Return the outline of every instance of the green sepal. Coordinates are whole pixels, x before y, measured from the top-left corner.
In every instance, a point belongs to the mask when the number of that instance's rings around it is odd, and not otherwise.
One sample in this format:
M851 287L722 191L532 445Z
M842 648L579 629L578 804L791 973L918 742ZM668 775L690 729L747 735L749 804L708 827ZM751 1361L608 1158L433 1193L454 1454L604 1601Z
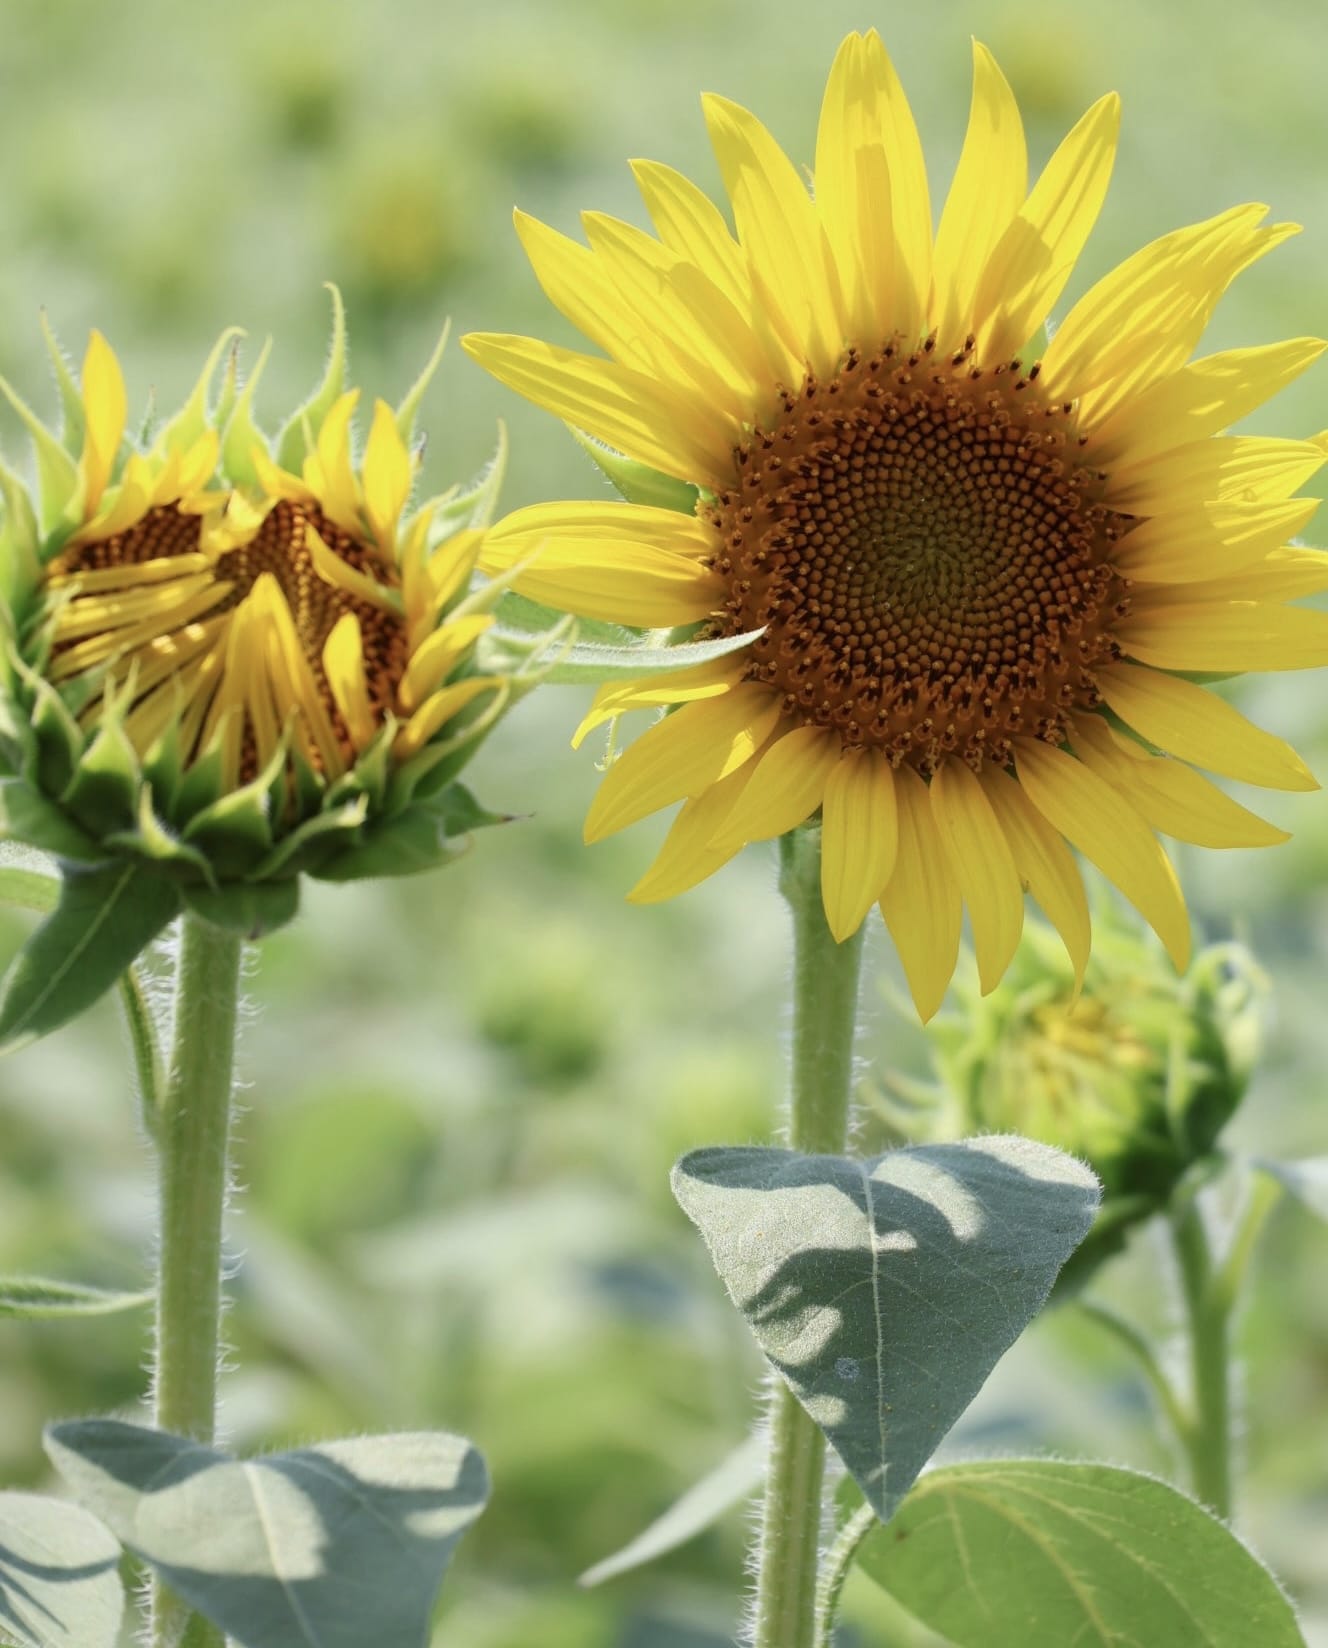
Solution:
M182 407L162 428L155 444L159 450L166 452L184 452L194 444L209 426L208 396L217 368L226 349L236 339L244 335L242 327L232 326L223 330L208 356L192 391Z
M67 870L56 908L21 949L0 983L0 1050L11 1051L54 1031L94 1003L179 912L179 889L165 877L132 864L116 863L90 870Z
M4 394L30 433L34 444L39 490L39 519L43 535L50 535L63 524L67 533L72 527L71 505L77 492L81 491L77 464L62 444L4 379L0 377L0 393Z
M307 870L314 874L314 863L323 861L338 849L335 838L338 834L356 832L363 827L369 811L368 798L362 795L336 808L327 809L302 823L276 844L272 851L251 871L251 880L264 880Z
M33 737L31 775L39 788L47 794L62 795L73 779L82 756L85 742L84 734L65 703L51 685L31 670L22 660L14 658L15 667L24 684L33 694L34 702L29 716Z
M52 364L62 411L61 442L76 461L82 447L86 426L86 415L81 390L73 374L69 361L44 308L39 312L39 324Z
M395 414L398 431L403 443L409 452L414 442L416 431L415 426L419 407L427 390L441 363L450 334L451 322L450 317L443 325L437 344L421 372L399 405Z
M221 881L248 876L273 846L271 787L271 773L266 771L239 789L229 792L195 814L184 828L184 839L205 854Z
M579 642L567 648L561 657L540 674L540 680L552 685L574 685L619 683L676 672L714 661L750 646L764 631L756 630L735 636L664 646L644 644L613 646Z
M163 817L173 818L184 771L184 762L180 742L180 728L178 720L173 718L148 750L141 763L143 776L149 785Z
M106 844L143 861L193 877L200 877L208 885L214 882L214 866L208 856L185 842L165 826L154 810L152 785L144 781L139 790L135 827L104 836Z
M222 466L228 478L237 486L255 485L258 478L252 455L254 445L266 446L266 438L253 420L252 408L255 392L271 352L272 340L267 338L254 367L248 376L227 423L222 444Z
M44 850L63 860L92 864L104 864L109 856L105 848L75 824L52 802L19 778L0 778L0 838L16 841Z
M37 519L26 487L8 466L0 462L0 494L4 498L5 514L3 527L0 531L0 594L8 613L15 611L37 586L41 576Z
M172 809L173 820L182 826L217 802L222 793L223 779L223 755L219 746L214 745L190 765L181 778Z
M496 719L509 707L511 700L510 684L499 681L491 693L477 696L450 725L457 728L451 737L438 739L426 745L392 773L383 812L394 817L417 801L437 795L472 759L477 743L485 737Z
M392 771L392 745L400 727L395 717L389 715L369 746L359 756L352 767L328 788L324 805L337 806L361 794L368 797L371 811L376 813L383 810Z
M317 879L333 882L406 875L432 869L450 861L465 851L469 842L452 834L450 809L420 806L411 808L397 817L367 828L364 841L339 853L309 873Z
M530 638L532 645L546 632L566 623L568 615L509 589L504 591L492 608L498 626L519 636ZM576 617L576 633L579 641L600 641L610 645L622 645L638 632L604 621Z
M644 464L626 457L572 425L567 424L569 431L624 499L632 504L667 509L687 515L694 515L700 494L697 486L666 475Z
M316 437L331 406L344 391L346 378L347 339L344 305L339 288L330 282L327 286L333 304L333 324L327 364L323 378L313 394L291 417L278 436L277 463L291 473L300 474L305 459L310 453L309 435Z
M259 883L234 883L218 888L190 885L182 888L183 901L188 909L213 925L237 932L252 942L288 924L298 912L300 892L298 876L286 879Z
M493 457L466 490L447 493L434 507L431 523L431 536L435 544L441 542L462 530L487 527L491 521L497 505L498 496L506 471L509 449L506 425L500 420L497 425L498 437Z
M61 804L77 822L100 839L111 833L132 830L137 818L141 774L136 753L128 740L118 715L107 714L79 759L71 781L61 795Z

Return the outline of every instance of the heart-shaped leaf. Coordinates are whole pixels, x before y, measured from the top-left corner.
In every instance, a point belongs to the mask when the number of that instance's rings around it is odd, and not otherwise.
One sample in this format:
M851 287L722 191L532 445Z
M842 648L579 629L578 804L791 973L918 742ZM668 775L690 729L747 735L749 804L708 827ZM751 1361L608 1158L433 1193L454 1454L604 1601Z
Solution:
M889 1526L872 1530L857 1554L858 1565L914 1615L959 1648L994 1648L994 1644L1017 1643L1023 1648L1138 1648L1147 1643L1199 1648L1304 1648L1292 1608L1267 1570L1223 1524L1175 1489L1139 1473L1105 1465L1011 1460L961 1464L932 1471L916 1485Z
M487 1501L487 1473L478 1452L464 1439L442 1433L414 1433L349 1439L243 1462L192 1441L116 1421L89 1421L55 1426L47 1432L47 1452L80 1499L100 1516L129 1549L152 1564L174 1590L245 1648L424 1648L434 1600L453 1549Z
M72 1503L20 1493L0 1493L0 1632L26 1648L115 1648L119 1635L124 1599L119 1575L120 1547L108 1529L87 1511Z
M1001 1357L1041 1307L1061 1266L1090 1229L1098 1201L1098 1183L1087 1168L1058 1150L1017 1137L991 1137L962 1143L903 1149L866 1161L764 1148L715 1148L690 1153L674 1169L674 1195L704 1235L717 1270L766 1355L825 1434L882 1519L887 1521L927 1460Z

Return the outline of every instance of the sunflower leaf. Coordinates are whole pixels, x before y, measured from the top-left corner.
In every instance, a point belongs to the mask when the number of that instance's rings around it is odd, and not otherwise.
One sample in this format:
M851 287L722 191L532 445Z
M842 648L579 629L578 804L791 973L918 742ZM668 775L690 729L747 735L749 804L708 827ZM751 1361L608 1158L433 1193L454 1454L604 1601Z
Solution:
M1141 1643L1203 1644L1205 1648L1304 1648L1292 1609L1271 1575L1235 1536L1208 1512L1165 1483L1120 1467L1039 1460L994 1460L941 1467L916 1484L889 1526L874 1529L857 1553L857 1565L918 1619L959 1648L1018 1642L1022 1648L1059 1648L1088 1641L1106 1648L1131 1648Z
M121 1553L117 1541L101 1522L78 1505L24 1493L0 1492L0 1633L23 1648L116 1648L125 1603L118 1571Z
M896 1150L867 1161L754 1147L705 1149L685 1156L673 1173L674 1195L706 1240L716 1269L766 1355L836 1450L882 1520L888 1520L939 1443L978 1391L996 1363L1041 1308L1063 1263L1090 1229L1098 1202L1098 1183L1086 1167L1061 1152L1017 1136Z
M446 1433L415 1433L349 1439L241 1462L193 1441L121 1422L96 1420L51 1426L45 1438L49 1456L79 1498L194 1608L246 1648L287 1648L296 1641L311 1648L418 1648L427 1636L432 1604L457 1541L484 1509L489 1487L483 1460L469 1442Z
M60 858L91 863L105 863L106 851L67 818L57 807L19 778L0 779L0 838L16 841L42 849Z
M106 1315L140 1307L153 1299L152 1291L124 1292L37 1277L0 1277L0 1318L10 1317L36 1319Z
M53 1031L96 1002L179 911L179 890L162 876L130 864L116 863L89 870L70 870L65 877L55 909L27 941L0 982L0 1051L11 1051Z

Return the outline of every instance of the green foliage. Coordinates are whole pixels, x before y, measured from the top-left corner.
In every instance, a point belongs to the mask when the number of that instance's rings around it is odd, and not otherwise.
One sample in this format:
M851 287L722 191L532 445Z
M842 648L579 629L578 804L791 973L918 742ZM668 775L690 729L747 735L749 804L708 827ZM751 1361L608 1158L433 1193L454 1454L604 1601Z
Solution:
M37 1277L0 1277L0 1317L51 1318L104 1315L138 1308L150 1303L153 1296L150 1291L124 1292Z
M188 1440L113 1421L88 1421L54 1426L47 1434L47 1451L75 1492L137 1556L151 1563L178 1594L245 1648L288 1648L296 1640L313 1648L420 1648L444 1572L459 1539L483 1509L489 1488L484 1463L469 1442L439 1432L356 1438L242 1462Z
M1004 1353L1041 1308L1062 1265L1090 1227L1098 1202L1098 1184L1086 1167L1057 1151L1019 1138L992 1137L964 1144L910 1148L865 1161L760 1148L724 1148L693 1152L674 1171L674 1194L703 1234L716 1269L767 1356L823 1431L883 1521L888 1520L926 1462Z
M858 1552L857 1563L915 1616L959 1648L987 1648L1016 1641L1023 1648L1064 1648L1071 1643L1117 1648L1155 1644L1208 1648L1304 1648L1293 1611L1270 1574L1223 1524L1175 1489L1135 1472L1103 1465L1010 1460L944 1466L918 1482L889 1526L874 1529Z
M1328 1156L1285 1162L1262 1162L1257 1164L1275 1178L1306 1208L1324 1220L1328 1220Z
M52 1031L82 1012L108 990L179 911L179 896L173 884L121 862L92 870L68 870L55 908L22 949L0 983L0 1049L12 1050Z
M0 1634L25 1648L116 1648L125 1600L119 1576L120 1549L114 1537L94 1516L74 1504L28 1494L0 1493Z

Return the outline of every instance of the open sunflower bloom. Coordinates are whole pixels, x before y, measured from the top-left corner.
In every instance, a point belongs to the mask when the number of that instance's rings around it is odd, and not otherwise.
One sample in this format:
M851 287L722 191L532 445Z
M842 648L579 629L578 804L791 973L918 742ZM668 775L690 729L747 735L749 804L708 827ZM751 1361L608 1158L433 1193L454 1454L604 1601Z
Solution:
M35 436L39 497L5 470L4 595L10 631L3 668L3 831L84 866L122 859L174 878L186 905L253 931L292 913L301 871L336 879L417 869L455 852L455 836L492 819L452 779L512 696L513 675L481 652L501 581L470 589L491 490L409 506L418 464L412 421L437 356L398 411L378 400L361 454L351 432L359 391L344 387L345 327L339 304L326 379L274 444L252 422L257 371L239 391L232 351L215 405L209 396L232 334L219 342L191 398L145 448L128 440L125 380L111 347L94 331L77 380L51 341L66 414L62 437L53 434L8 390Z
M622 504L558 504L521 512L486 541L481 564L508 570L540 539L542 554L516 587L546 604L631 627L702 626L703 635L761 634L749 649L682 675L602 691L589 724L637 706L680 705L611 766L586 823L592 841L679 800L686 802L635 898L665 898L705 878L742 846L822 816L824 908L836 937L848 936L879 901L924 1018L934 1012L952 975L966 905L984 989L993 988L1015 952L1028 888L1058 928L1080 975L1090 946L1088 905L1070 843L1133 900L1182 966L1190 943L1184 898L1156 833L1219 848L1285 839L1194 769L1286 790L1315 787L1299 757L1191 677L1328 664L1328 615L1288 604L1328 585L1328 556L1288 545L1316 506L1292 495L1324 463L1328 442L1221 434L1308 366L1325 346L1312 338L1190 359L1218 299L1235 276L1295 231L1249 204L1162 237L1089 289L1044 345L1039 339L1098 215L1114 160L1119 101L1103 97L1065 138L1030 191L1020 113L995 62L977 46L971 120L956 174L934 234L922 151L905 95L875 33L844 40L824 94L811 190L762 124L744 109L713 95L703 105L737 228L687 179L654 162L632 164L656 236L595 212L583 216L587 247L518 214L518 230L545 292L609 359L505 335L471 335L464 347L503 382L639 463L696 488L694 513Z

